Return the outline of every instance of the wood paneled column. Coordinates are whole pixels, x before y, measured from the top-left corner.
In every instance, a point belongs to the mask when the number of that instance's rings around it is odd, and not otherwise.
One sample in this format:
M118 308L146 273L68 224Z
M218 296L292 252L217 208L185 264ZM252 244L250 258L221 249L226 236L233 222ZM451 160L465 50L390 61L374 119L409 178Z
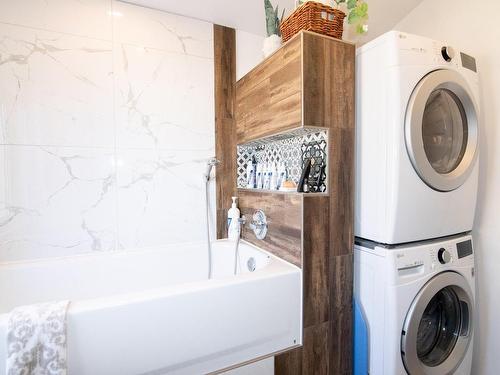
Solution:
M240 198L240 208L249 218L255 209L264 209L269 219L269 235L260 241L248 230L243 230L243 238L301 268L303 279L303 329L302 346L275 356L275 373L279 375L340 375L352 373L352 297L353 275L354 129L355 48L353 44L306 31L299 33L273 54L235 83L235 31L215 25L216 123L217 157L223 162L218 170L217 191L218 237L225 237L226 227L225 215L232 195L236 193ZM308 193L236 189L236 145L256 141L265 142L266 138L306 129L321 129L328 132L327 191L323 193Z
M214 67L215 89L215 123L216 157L221 163L217 168L216 193L217 238L227 238L226 218L227 210L231 204L231 196L235 196L236 188L236 155L234 107L236 72L236 41L234 29L214 24Z

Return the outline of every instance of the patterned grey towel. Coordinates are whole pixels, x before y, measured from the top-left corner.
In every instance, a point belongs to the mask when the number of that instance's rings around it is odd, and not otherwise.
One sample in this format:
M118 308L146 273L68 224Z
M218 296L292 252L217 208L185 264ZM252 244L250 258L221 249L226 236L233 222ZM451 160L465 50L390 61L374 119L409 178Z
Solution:
M15 308L10 314L8 323L6 375L67 375L66 346L66 313L69 301L38 304Z

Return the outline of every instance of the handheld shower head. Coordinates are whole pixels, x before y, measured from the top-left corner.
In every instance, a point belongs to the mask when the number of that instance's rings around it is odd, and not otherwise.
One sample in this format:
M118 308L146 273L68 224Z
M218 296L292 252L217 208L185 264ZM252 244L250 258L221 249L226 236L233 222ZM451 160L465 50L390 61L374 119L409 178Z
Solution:
M211 170L219 164L220 164L220 161L218 160L214 157L208 159L206 172L204 176L207 182L208 181L210 180Z

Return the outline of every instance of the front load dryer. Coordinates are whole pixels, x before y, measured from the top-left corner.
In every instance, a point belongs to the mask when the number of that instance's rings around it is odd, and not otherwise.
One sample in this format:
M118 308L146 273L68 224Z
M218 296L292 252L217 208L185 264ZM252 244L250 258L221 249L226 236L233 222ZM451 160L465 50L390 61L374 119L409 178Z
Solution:
M368 342L368 363L370 375L470 375L472 360L475 306L474 259L472 241L469 234L450 238L416 244L391 247L384 247L368 241L355 244L355 270L354 295L364 320L367 336L362 342ZM355 363L358 361L355 348ZM355 341L355 347L360 344Z
M357 50L356 97L356 187L355 236L386 244L396 244L442 237L471 230L475 211L478 179L479 92L476 64L474 57L437 41L392 30Z

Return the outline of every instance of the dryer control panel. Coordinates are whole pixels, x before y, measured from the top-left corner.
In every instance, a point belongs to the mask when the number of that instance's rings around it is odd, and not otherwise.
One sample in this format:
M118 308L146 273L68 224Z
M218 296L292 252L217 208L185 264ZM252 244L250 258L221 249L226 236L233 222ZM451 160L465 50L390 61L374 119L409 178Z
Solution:
M460 68L464 68L472 72L477 73L476 59L472 56L458 50L453 47L442 42L401 32L397 32L396 42L398 43L399 55L399 63L408 64L413 64L417 63L424 64L429 63Z

